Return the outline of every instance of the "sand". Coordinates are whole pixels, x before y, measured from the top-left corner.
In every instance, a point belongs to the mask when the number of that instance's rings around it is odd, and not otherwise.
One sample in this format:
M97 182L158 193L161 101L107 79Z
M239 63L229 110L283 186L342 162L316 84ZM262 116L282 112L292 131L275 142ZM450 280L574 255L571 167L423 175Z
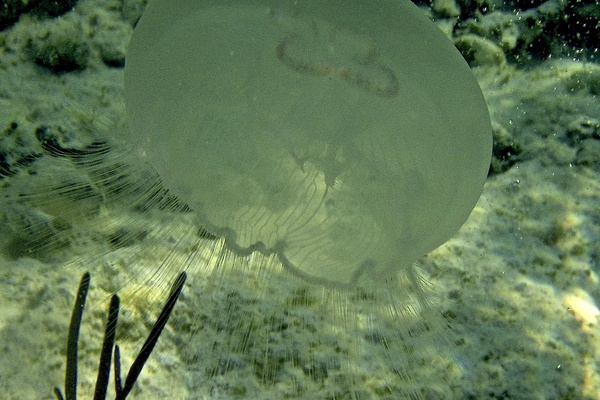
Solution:
M240 257L224 250L222 241L200 236L189 211L131 209L108 198L88 170L77 166L75 154L59 156L48 150L54 138L66 149L87 149L108 137L118 150L119 133L125 129L122 81L125 46L141 4L133 1L80 0L74 10L56 19L25 15L0 33L0 216L0 397L7 399L51 399L53 387L63 385L67 327L80 275L87 269L93 277L80 342L80 397L91 397L109 295L118 291L124 302L117 338L124 354L123 363L127 369L148 333L177 271L185 268L191 277L169 323L130 398L211 399L393 399L405 396L447 399L600 399L599 271L600 129L600 67L592 62L558 57L523 65L496 57L481 57L473 68L489 105L495 136L493 168L476 209L455 237L418 262L433 291L431 308L403 316L399 299L392 311L383 293L375 291L342 293L308 285L284 272L274 259L262 256ZM131 160L126 182L154 181L151 171ZM66 182L89 190L85 196L62 196L55 187ZM20 204L18 193L47 193L51 193ZM115 155L108 167L114 173L120 152ZM419 321L430 321L433 333L422 327Z

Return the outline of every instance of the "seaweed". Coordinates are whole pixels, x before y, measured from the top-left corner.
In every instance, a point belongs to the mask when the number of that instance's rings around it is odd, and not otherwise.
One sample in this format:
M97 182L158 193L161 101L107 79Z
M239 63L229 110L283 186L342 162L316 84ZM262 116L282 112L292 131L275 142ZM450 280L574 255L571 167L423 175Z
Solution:
M173 283L170 294L150 333L130 368L123 384L121 377L120 348L115 342L115 336L120 304L120 300L117 294L112 295L107 316L107 320L98 369L98 372L93 400L104 400L106 396L110 373L111 362L114 348L114 363L116 400L122 400L126 399L134 385L160 336L175 306L187 277L186 272L181 272ZM79 333L84 309L91 278L90 273L86 271L81 279L68 331L64 396L60 388L55 387L54 392L58 400L76 400L77 396L78 350Z

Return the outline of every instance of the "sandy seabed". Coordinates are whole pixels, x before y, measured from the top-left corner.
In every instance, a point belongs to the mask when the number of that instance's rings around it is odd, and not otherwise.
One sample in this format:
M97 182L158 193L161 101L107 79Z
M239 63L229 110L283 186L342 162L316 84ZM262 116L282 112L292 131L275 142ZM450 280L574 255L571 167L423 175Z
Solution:
M117 290L124 300L117 338L124 352L123 364L128 366L143 342L179 268L184 265L191 277L169 324L135 388L132 398L211 399L393 399L405 396L448 399L600 399L600 353L598 261L600 257L600 107L598 102L600 69L596 64L569 60L545 61L524 70L506 64L474 68L489 107L494 127L494 172L489 176L477 207L456 236L418 262L430 285L432 308L406 313L411 301L375 290L342 293L308 285L281 270L274 258L260 256L240 257L223 249L223 241L198 234L191 213L158 208L148 211L126 209L121 205L104 206L103 199L41 198L38 211L15 209L14 195L56 183L53 177L69 178L78 187L89 187L91 178L79 176L71 158L49 155L41 137L65 137L72 148L84 148L99 138L117 135L123 127L122 67L107 66L108 60L119 60L131 28L107 1L81 1L75 10L57 22L38 21L27 16L1 33L0 84L0 141L3 163L0 235L4 250L0 257L0 392L5 399L51 399L53 387L63 383L67 326L79 278L85 269L93 274L80 345L80 393L91 394L109 296ZM39 36L50 23L88 27L90 61L83 70L55 75L34 64L28 38ZM89 221L55 221L56 209L95 210ZM51 251L24 254L22 246L44 244L31 239L42 237L55 244ZM18 226L36 228L23 237L14 234Z

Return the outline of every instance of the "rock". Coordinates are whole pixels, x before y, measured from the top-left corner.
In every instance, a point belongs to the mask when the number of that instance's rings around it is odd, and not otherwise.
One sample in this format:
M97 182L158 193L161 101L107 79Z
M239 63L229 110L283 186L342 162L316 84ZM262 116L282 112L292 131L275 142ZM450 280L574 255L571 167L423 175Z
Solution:
M458 17L460 14L460 9L458 5L455 0L433 0L431 6L433 11L443 17L450 18Z
M518 157L522 152L522 148L515 140L512 134L508 132L508 130L498 123L492 123L493 133L493 155L490 167L490 174L496 174L505 172L518 161Z
M456 39L454 43L467 61L471 66L502 65L506 63L506 57L503 51L500 47L489 40L473 34L466 34Z
M39 66L44 68L55 74L60 74L85 69L88 65L90 53L90 47L82 29L79 25L74 24L67 20L57 19L48 24L44 24L39 31L32 34L26 45L26 52L32 61Z

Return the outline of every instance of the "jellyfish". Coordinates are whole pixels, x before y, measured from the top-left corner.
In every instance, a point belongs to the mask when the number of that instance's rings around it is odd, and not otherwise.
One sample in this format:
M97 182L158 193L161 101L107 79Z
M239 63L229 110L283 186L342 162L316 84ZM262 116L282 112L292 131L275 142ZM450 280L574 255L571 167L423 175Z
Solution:
M215 236L224 237L230 249L240 254L275 254L288 271L312 282L335 286L353 286L367 279L383 282L410 268L417 259L445 242L461 227L479 198L490 162L492 140L489 115L479 87L467 65L450 41L410 4L386 1L370 6L353 2L333 7L310 1L283 9L269 1L219 3L221 2L153 1L140 20L130 41L125 71L125 98L130 130L125 140L142 152L159 173L166 186L196 212L199 225Z

